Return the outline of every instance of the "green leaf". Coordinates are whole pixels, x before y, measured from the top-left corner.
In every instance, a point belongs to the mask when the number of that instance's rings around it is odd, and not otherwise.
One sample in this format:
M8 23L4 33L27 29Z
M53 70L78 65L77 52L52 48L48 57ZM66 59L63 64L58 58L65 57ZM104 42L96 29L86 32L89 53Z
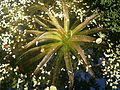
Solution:
M94 14L92 15L86 19L83 23L79 24L76 28L72 30L73 34L76 34L77 33L86 27L86 25L88 25L92 19L93 20L96 16L97 18L98 14Z
M44 26L42 27L48 28L48 26L44 23L43 22L36 18L33 19L38 23L38 24Z
M29 43L25 45L23 49L26 49L35 44L36 41L40 40L40 36L37 37L33 40L29 42Z
M28 50L18 57L19 58L20 58L26 54L30 53L31 52L36 51L41 49L41 47L36 47L32 48Z
M67 48L66 46L64 49L64 58L67 70L70 82L70 89L72 90L74 83L74 76L72 64L70 56L69 52L70 53L68 49Z
M38 18L45 22L47 22L51 24L52 25L54 25L52 21L48 19L44 18L46 17L42 17L39 15L37 15Z
M63 11L64 17L64 28L67 33L69 29L70 18L69 20L69 12L66 0L62 0Z
M77 54L81 56L83 60L86 65L86 67L90 68L89 69L90 74L94 77L94 74L91 68L92 67L88 67L90 64L87 60L83 49L78 45L80 44L78 44L74 42L75 43L71 43L72 47L79 53Z
M42 37L42 39L50 40L54 40L61 41L61 35L59 33L52 31Z
M46 30L53 31L59 31L55 28L45 28Z
M57 81L59 77L60 72L62 65L61 66L62 62L61 62L63 57L63 53L62 52L58 52L61 50L59 50L57 53L55 65L55 67L53 75L53 80L52 81L53 85L56 85Z
M61 32L62 35L64 32L64 30L60 25L58 21L54 15L52 14L55 13L52 9L52 12L45 7L46 6L42 4L42 5L37 3L33 3L36 5L42 10L45 12L47 12L47 14L51 20L53 25ZM42 8L41 9L41 7L42 7Z
M35 62L41 59L41 57L42 59L44 55L45 57L46 51L43 52L37 55L29 60L28 60L24 63L22 64L26 66L26 67L31 65L31 63L32 65L34 61Z
M90 42L92 42L96 40L94 37L83 35L77 35L73 37L72 40L77 41Z
M37 74L38 73L40 68L47 62L48 62L51 57L58 49L61 45L60 43L56 43L58 44L54 44L56 45L52 47L47 53L43 59L39 64L34 71L32 75Z
M44 3L38 3L34 2L33 4L38 8L43 11L46 12L48 12L48 8L46 8ZM42 8L41 9L41 7L42 7Z
M78 20L76 20L73 24L70 29L73 30L80 22L79 18Z
M106 31L104 30L106 29L102 28L97 27L99 28L95 28L88 30L84 30L80 32L79 33L79 34L84 35L92 34L97 33L102 31Z
M34 34L39 35L45 33L43 31L33 30L26 30L26 33L29 34Z
M35 41L40 41L41 40L46 36L48 35L48 37L51 33L52 35L52 32L46 32L42 34L43 35L38 36L33 40L24 46L24 49L26 49L35 44L37 42Z

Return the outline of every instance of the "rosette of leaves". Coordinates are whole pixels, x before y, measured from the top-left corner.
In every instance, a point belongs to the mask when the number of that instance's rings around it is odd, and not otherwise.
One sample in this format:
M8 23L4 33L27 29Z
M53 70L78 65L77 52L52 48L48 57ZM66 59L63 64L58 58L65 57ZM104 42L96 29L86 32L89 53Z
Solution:
M78 23L78 21L73 22L71 20L73 17L70 12L70 7L72 4L72 3L66 0L60 0L59 2L61 3L62 9L58 9L64 14L61 15L63 15L62 19L58 19L55 15L55 14L54 10L50 9L49 6L50 5L46 5L43 3L33 3L33 5L37 7L41 12L45 13L45 17L38 16L34 17L34 19L42 28L42 30L27 30L26 33L31 33L36 35L36 37L31 41L24 46L23 51L26 51L19 56L17 60L18 60L17 63L19 63L20 59L25 55L26 55L31 52L35 51L39 51L39 54L29 60L31 62L38 60L39 60L39 63L32 74L30 75L32 76L37 74L42 66L46 63L54 56L57 58L55 69L56 72L53 76L57 73L58 66L62 65L60 64L62 63L57 63L61 60L64 60L68 74L70 82L70 87L68 88L72 89L74 84L74 73L73 68L71 55L75 55L79 63L82 57L82 61L83 60L86 67L87 71L91 73L92 76L95 76L94 75L90 66L89 68L90 63L87 60L84 51L80 46L80 43L85 42L93 42L97 39L88 35L102 31L103 31L103 28L99 28L99 27L91 29L85 30L85 27L94 19L98 16L98 14L94 14L87 18L82 23ZM35 46L36 42L38 44Z

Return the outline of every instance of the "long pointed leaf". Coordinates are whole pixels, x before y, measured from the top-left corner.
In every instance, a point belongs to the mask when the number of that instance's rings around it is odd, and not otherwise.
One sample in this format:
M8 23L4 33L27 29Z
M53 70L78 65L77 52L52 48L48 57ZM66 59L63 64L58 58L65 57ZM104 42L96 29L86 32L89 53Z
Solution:
M36 44L34 43L40 39L39 36L37 37L33 40L24 46L24 49L26 49L33 45L34 44Z
M50 49L43 59L39 64L34 71L32 75L37 74L38 73L40 68L47 62L48 62L50 58L54 53L55 51L56 53L56 50L62 45L59 44L57 45L56 45Z
M46 30L53 31L57 31L57 29L55 28L45 28Z
M59 77L60 72L62 65L61 64L61 60L63 56L63 53L59 52L58 51L56 59L54 72L53 77L52 84L55 85L56 85L56 83Z
M95 28L88 30L84 30L80 32L79 33L79 34L84 35L92 34L97 33L102 31L106 31L104 30L106 29L102 28L97 27L99 28Z
M55 24L50 20L43 18L39 17L41 20L46 21L50 24L53 25ZM48 28L47 26L46 28ZM56 30L58 30L57 28Z
M86 59L84 52L80 46L76 43L72 43L72 46L78 51L78 55L79 53L87 66L89 64L87 60Z
M51 20L53 25L59 30L60 30L61 34L65 33L64 32L64 30L60 25L58 21L53 14L54 13L56 12L52 11L52 13L50 10L46 8L44 4L42 4L42 5L38 3L34 3L36 6L37 4L37 8L38 7L45 12L47 12L47 14ZM42 7L42 8L41 9L41 7Z
M80 44L78 44L74 42L74 43L71 44L74 49L79 53L77 54L81 56L83 60L86 65L87 68L89 68L89 70L92 76L94 77L94 74L91 68L92 67L88 67L90 64L87 60L84 52L80 46L78 45Z
M41 20L49 22L51 25L54 25L57 28L53 30L59 31L61 33L64 33L60 31L64 29L59 24L56 18L53 16L53 14L50 12L49 14L50 14L51 17L51 20L48 20L48 19L42 18L40 16L38 16ZM47 30L51 30L51 29L49 29L49 27L46 27ZM51 21L51 20L53 20Z
M74 82L74 76L72 64L69 53L70 52L66 49L65 51L64 49L64 56L66 67L67 69L70 82L70 89L72 90Z
M34 18L35 21L40 25L41 25L46 28L49 27L47 25L38 19L36 18Z
M48 35L47 37L47 35L42 38L43 39L50 40L54 40L61 41L61 40L58 36L54 35Z
M66 3L67 5L66 0L62 0L63 8L64 20L64 28L67 33L69 29L69 22L70 24L69 15L68 5L67 7Z
M43 18L45 17L39 17L41 16L37 15L41 20L47 22L52 25L54 25L54 23L50 20Z
M71 30L73 30L80 22L79 18L78 20L75 21L72 25L70 29Z
M41 10L45 12L48 12L48 9L46 8L44 3L38 3L34 2L33 4Z
M45 27L46 30L55 31L56 31L61 34L63 34L63 31L62 33L61 28L57 27L59 28L53 28L47 27L47 25L40 21L38 21L38 23ZM50 20L43 18L42 18L39 16L38 16L41 20L49 22L50 24L55 26L55 24Z
M34 34L39 35L45 33L43 31L33 30L26 30L26 33L29 34Z
M46 52L43 52L39 54L27 61L22 65L30 66L33 62L39 61L38 60L44 57L42 56L45 56Z
M53 14L51 12L48 14L53 23L53 25L62 33L60 34L64 34L64 30L60 25L56 18L55 19L55 15L54 17Z
M77 41L90 42L92 42L96 40L94 37L83 35L77 35L73 37L72 40Z
M83 23L79 24L74 30L73 28L73 34L75 34L85 28L87 24L88 25L89 24L91 20L93 20L96 16L97 18L98 14L94 14L92 15L86 19Z
M50 40L54 40L61 41L61 35L59 33L52 31L42 37L42 39Z
M47 35L52 32L46 32L41 35L37 37L33 40L24 46L24 49L26 49L35 44L36 42L37 41L41 40L43 36L44 37L46 35Z
M18 57L20 58L26 54L30 53L31 52L39 50L41 47L35 47L33 48L32 48L25 52L21 55Z
M42 53L47 52L50 47L54 46L54 44L56 44L56 43L45 44L46 44L38 47L35 47L28 50L28 51L25 52L21 55L18 58L19 61L19 58L21 58L24 55L34 51L36 51L38 50L41 51L41 49L44 49L44 52L42 51ZM38 57L39 55L36 56L30 60L39 59L39 57ZM40 54L40 55L42 55ZM38 57L38 58L37 57ZM17 62L18 62L18 61Z

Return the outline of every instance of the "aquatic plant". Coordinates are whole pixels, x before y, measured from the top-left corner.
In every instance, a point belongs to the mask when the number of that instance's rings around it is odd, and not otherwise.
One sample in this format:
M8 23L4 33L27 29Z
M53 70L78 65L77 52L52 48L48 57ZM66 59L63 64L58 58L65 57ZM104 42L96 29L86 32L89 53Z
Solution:
M58 72L57 70L59 65L61 65L61 60L64 60L68 74L70 82L70 87L68 88L72 89L74 84L74 74L72 62L73 58L71 57L73 56L77 59L79 63L82 62L84 63L86 67L86 71L89 72L94 78L94 74L91 68L91 66L89 62L86 58L84 51L81 47L80 44L84 42L89 42L87 43L94 42L95 44L96 38L89 36L91 34L98 33L96 32L104 31L104 29L100 27L98 27L91 29L87 29L86 26L91 23L92 20L99 16L99 14L98 13L94 13L94 14L88 17L84 20L82 16L86 14L84 13L80 14L81 16L81 18L77 20L74 19L74 22L71 20L76 17L72 17L72 14L74 14L75 7L71 8L73 6L77 3L74 1L73 2L65 0L59 0L61 1L56 1L56 5L58 5L58 7L56 6L51 6L41 2L34 2L33 5L38 8L37 9L41 11L40 15L37 15L33 17L35 22L36 22L40 25L40 29L34 30L26 30L26 34L27 33L35 34L36 36L35 38L24 46L23 46L22 50L25 51L25 52L20 55L17 60L17 64L19 63L21 58L31 52L35 51L39 51L39 54L29 60L28 64L33 62L37 60L39 60L39 62L33 73L32 72L31 77L37 74L42 66L48 62L52 57L54 57L58 58L56 62L55 71ZM54 76L56 76L56 73L54 73ZM99 42L99 40L96 41ZM39 13L38 11L37 14ZM54 85L54 80L53 83Z

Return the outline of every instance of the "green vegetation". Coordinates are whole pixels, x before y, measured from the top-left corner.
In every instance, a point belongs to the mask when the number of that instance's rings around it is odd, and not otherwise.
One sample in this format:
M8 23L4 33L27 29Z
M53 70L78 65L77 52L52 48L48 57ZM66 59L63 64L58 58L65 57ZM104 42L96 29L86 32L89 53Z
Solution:
M19 88L18 84L22 82L26 83L25 87L33 82L33 86L43 84L59 86L58 83L60 84L62 80L60 82L59 78L61 75L62 71L65 71L64 74L66 76L63 81L63 82L68 80L66 77L69 76L69 84L69 89L72 90L74 86L74 72L79 65L84 65L85 72L89 72L93 78L97 77L93 69L89 59L87 55L86 51L90 50L89 47L99 47L101 51L101 56L103 52L106 57L111 57L113 56L115 60L111 59L108 59L107 62L103 60L102 64L105 68L103 70L103 75L107 76L106 72L110 70L114 71L119 72L118 68L119 64L119 58L120 57L116 58L116 53L119 54L119 45L115 46L117 51L113 50L111 43L107 39L109 35L106 33L98 33L101 32L106 31L110 32L111 30L119 32L119 15L118 11L116 11L115 7L119 9L118 7L120 6L119 1L109 0L110 1L104 0L95 0L91 1L85 0L48 0L47 2L44 0L26 0L28 1L22 0L17 2L14 0L2 0L0 3L1 12L0 17L1 22L0 23L0 43L1 49L0 47L2 53L0 59L0 65L1 70L0 73L2 78L0 78L0 84L3 85L5 84L7 79L8 79L9 86L15 88ZM105 46L107 42L108 46L106 50L100 48L101 45ZM107 68L111 64L113 64L111 69ZM112 54L106 54L106 52L112 52ZM60 87L64 87L64 83L62 83ZM10 82L14 80L14 83ZM115 76L115 74L110 74ZM116 74L119 77L118 73ZM110 80L112 79L107 79Z

